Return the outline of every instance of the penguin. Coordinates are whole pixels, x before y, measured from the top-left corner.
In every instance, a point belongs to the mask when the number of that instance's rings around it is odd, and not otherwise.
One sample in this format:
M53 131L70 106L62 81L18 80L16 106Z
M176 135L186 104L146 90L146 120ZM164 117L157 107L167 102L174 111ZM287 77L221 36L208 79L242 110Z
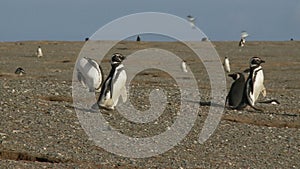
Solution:
M21 76L21 75L26 74L24 69L20 67L19 67L15 70L15 74L17 74Z
M230 70L230 65L229 58L227 57L225 57L224 62L225 71L228 73L229 73L231 69Z
M188 73L187 69L186 62L183 60L181 64L182 71L186 73L187 71Z
M89 58L83 57L77 63L77 77L79 81L80 81L82 85L89 89L90 92L99 92L104 78L102 69L100 65L94 60Z
M244 47L246 42L246 38L250 35L245 31L242 31L241 34L241 39L239 43L240 48L241 47Z
M248 106L249 105L256 110L261 111L263 111L262 110L255 107L255 104L260 94L260 93L265 92L264 81L264 75L263 70L261 64L264 63L265 63L265 61L258 57L252 57L250 60L250 73L246 81L245 91L245 95Z
M229 108L234 109L241 109L245 107L246 105L244 99L245 101L244 94L245 82L245 78L243 74L241 73L234 73L232 74L227 75L234 80L235 80L232 84L230 88L230 90L226 98L225 105L225 107L228 103Z
M42 51L41 46L38 46L36 53L36 54L38 58L43 57L43 55Z
M246 42L245 38L241 38L240 42L239 40L239 45L240 47L244 47L245 46L245 42Z
M137 42L141 41L141 39L139 35L138 35L136 39Z
M115 53L112 57L111 62L111 68L110 72L108 76L104 82L101 88L100 95L97 102L98 106L110 110L114 110L114 109L118 102L120 96L122 96L123 103L124 102L126 102L127 98L126 88L125 86L127 78L127 75L123 64L122 63L123 61L126 57L119 53Z

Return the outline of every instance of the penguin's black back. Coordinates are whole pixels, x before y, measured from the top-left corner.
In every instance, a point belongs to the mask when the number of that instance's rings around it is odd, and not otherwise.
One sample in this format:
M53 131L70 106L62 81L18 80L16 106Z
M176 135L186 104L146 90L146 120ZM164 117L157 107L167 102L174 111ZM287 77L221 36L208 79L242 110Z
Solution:
M245 78L243 74L242 73L238 73L240 77L233 82L231 86L230 90L227 97L228 101L228 105L233 108L238 108L244 104L244 94L245 82Z

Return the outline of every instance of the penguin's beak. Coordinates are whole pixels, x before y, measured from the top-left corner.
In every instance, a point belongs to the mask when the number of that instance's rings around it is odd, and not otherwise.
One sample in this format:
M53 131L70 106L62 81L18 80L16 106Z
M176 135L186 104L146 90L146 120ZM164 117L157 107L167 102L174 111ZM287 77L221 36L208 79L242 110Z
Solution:
M265 61L263 60L261 60L261 63L265 63Z
M233 74L228 74L229 77L233 77L235 75Z

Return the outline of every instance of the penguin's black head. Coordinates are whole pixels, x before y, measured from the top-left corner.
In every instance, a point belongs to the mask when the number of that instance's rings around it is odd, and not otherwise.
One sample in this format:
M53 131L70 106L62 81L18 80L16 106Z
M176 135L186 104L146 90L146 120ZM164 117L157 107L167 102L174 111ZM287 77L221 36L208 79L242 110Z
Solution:
M25 72L23 68L19 67L18 67L15 72L15 74L19 74L20 75L25 74Z
M234 74L229 74L228 76L233 78L233 80L236 80L242 77L243 76L245 76L241 73L232 73Z
M115 55L114 53L111 60L111 64L118 64L122 62L124 60L125 60L126 57L119 53L115 53Z
M265 63L265 61L258 57L252 57L250 60L250 67L255 67L260 66L261 63Z

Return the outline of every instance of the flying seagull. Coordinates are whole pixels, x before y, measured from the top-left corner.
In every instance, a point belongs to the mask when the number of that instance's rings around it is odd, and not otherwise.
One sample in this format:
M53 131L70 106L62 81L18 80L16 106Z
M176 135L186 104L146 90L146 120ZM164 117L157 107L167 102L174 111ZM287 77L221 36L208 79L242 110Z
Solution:
M195 20L196 20L193 16L189 15L188 14L187 18L190 23L192 28L195 28Z

